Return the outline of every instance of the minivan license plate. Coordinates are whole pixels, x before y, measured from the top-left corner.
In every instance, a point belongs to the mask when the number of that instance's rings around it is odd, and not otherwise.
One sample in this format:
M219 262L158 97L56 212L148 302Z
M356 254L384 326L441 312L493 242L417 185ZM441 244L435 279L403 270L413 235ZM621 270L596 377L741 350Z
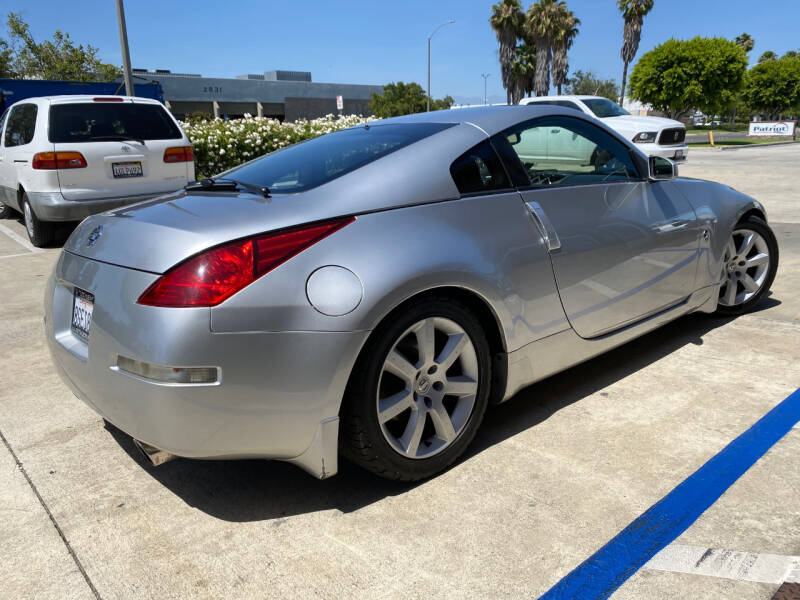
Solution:
M143 176L143 171L141 162L137 161L112 163L112 172L114 177L117 178L138 177Z
M95 295L75 287L73 295L73 305L71 329L78 336L84 340L88 341L93 312L94 296Z

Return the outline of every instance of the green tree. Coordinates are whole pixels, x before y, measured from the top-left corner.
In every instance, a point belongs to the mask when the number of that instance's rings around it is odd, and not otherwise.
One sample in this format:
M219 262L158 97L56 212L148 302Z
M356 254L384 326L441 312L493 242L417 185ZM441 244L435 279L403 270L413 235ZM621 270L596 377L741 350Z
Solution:
M56 29L52 39L37 43L30 32L29 27L18 13L9 13L7 22L11 44L15 51L13 55L13 68L18 77L38 79L89 80L112 80L120 76L120 69L112 65L104 63L97 58L98 49L90 45L76 45L68 34Z
M785 113L800 110L800 58L789 58L774 59L758 64L747 73L744 91L752 108L765 114L768 118L776 119Z
M620 96L620 90L618 85L614 79L609 79L603 80L599 78L591 71L585 72L578 70L566 82L566 93L572 95L593 95L605 97L616 102Z
M800 58L800 51L794 50L789 50L784 54L782 58Z
M501 70L502 85L507 92L507 104L514 104L513 99L516 77L514 69L514 64L517 57L517 40L523 21L522 5L519 0L502 0L493 6L489 22L497 37L499 44L499 59Z
M533 91L535 71L535 49L527 44L522 44L515 49L515 58L512 64L512 104L518 104L523 97L531 95Z
M552 73L553 83L557 88L558 95L562 94L562 86L566 81L569 67L568 62L568 52L579 32L578 27L581 23L579 19L575 17L572 11L566 11L559 25L560 25L553 42L553 46Z
M644 17L652 10L655 0L618 0L618 7L622 14L624 20L623 35L623 44L621 50L621 57L624 63L619 104L623 105L626 88L628 68L638 51Z
M753 50L755 44L755 40L746 32L738 36L734 39L735 43L744 49L746 53L748 53Z
M695 108L707 113L715 114L730 106L742 86L747 64L747 58L744 49L732 41L722 38L696 38L686 41L671 39L642 56L633 69L630 79L630 95L640 101L666 113L672 118L679 118Z
M758 64L761 64L765 62L776 60L779 58L776 53L772 51L766 51L760 56L758 60Z
M418 113L426 111L426 92L417 82L406 83L400 81L383 85L383 95L372 93L369 108L377 117L383 118ZM453 104L455 100L448 95L441 99L431 100L431 110L449 109Z
M0 78L8 78L15 77L16 73L13 69L13 51L5 40L0 39Z

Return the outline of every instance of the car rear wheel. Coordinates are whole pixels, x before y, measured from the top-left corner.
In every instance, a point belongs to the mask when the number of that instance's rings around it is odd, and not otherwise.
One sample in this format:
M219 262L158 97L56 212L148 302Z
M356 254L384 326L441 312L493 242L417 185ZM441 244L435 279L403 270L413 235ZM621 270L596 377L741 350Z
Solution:
M461 455L475 435L486 409L491 378L490 348L480 322L467 308L455 300L436 297L417 302L389 319L373 333L357 364L348 387L342 410L340 448L345 456L360 466L388 479L411 481L429 477L443 470Z
M720 289L717 313L724 315L738 315L751 310L760 300L769 289L774 279L778 264L778 245L774 234L766 222L755 216L751 216L736 225L726 246L723 258L720 279Z
M31 207L26 194L22 198L23 217L28 236L32 244L36 247L41 247L46 246L53 241L55 230L55 225L49 222L45 222L38 219Z

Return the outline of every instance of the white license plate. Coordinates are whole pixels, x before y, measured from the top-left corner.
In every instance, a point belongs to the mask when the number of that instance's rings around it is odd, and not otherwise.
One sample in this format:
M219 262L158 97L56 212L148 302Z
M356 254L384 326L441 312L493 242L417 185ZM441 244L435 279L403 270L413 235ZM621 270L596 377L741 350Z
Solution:
M112 173L115 178L139 177L143 176L143 171L141 162L137 161L112 163Z
M84 340L88 341L89 333L92 319L94 302L94 295L75 287L73 295L73 307L71 328L73 332Z

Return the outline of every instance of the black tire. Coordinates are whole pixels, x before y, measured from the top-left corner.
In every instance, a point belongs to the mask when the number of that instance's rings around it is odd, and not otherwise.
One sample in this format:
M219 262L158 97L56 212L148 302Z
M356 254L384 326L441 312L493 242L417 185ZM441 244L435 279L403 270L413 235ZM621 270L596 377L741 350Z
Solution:
M39 248L47 246L52 243L55 234L56 226L52 223L39 220L35 214L27 198L27 194L23 194L22 203L24 221L29 238L32 245Z
M0 220L14 218L18 213L11 207L3 203L0 203Z
M769 290L774 280L777 271L779 258L779 250L776 237L771 229L765 221L755 215L751 215L738 223L734 228L747 228L759 234L766 242L769 253L769 265L765 279L759 290L750 298L740 304L728 306L719 303L715 314L722 316L735 316L748 312L754 308Z
M467 306L451 298L440 296L429 296L399 309L374 331L361 353L348 384L341 412L339 444L342 455L361 467L387 479L406 481L414 481L430 477L444 470L461 455L473 439L486 411L492 378L490 349L482 325ZM455 322L467 335L474 349L474 362L477 366L477 390L470 414L457 436L439 452L427 458L409 458L393 448L382 432L378 416L377 394L380 379L388 353L404 333L416 323L432 316ZM426 415L426 423L432 418Z

